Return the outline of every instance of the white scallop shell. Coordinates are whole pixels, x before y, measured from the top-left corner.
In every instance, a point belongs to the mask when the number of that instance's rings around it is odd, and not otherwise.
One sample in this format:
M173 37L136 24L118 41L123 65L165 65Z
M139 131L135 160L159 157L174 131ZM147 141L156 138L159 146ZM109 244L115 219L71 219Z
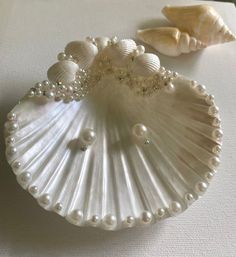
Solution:
M76 73L78 72L79 68L78 64L75 63L75 62L68 60L65 60L58 62L51 66L48 70L47 75L49 80L54 83L61 82L66 84L74 81L76 77Z
M74 101L70 103L59 102L43 97L23 98L8 115L8 120L5 125L6 133L6 153L8 161L17 177L17 181L36 198L40 205L47 210L53 211L64 217L70 222L79 226L94 226L110 230L115 230L138 225L147 225L182 212L206 190L218 164L221 139L220 121L217 116L218 110L214 104L213 97L206 94L204 86L198 85L194 82L180 76L175 78L172 82L175 87L175 91L171 93L162 91L149 97L139 97L129 88L109 75L100 80L93 89L92 93L79 102ZM79 148L78 138L86 127L96 132L96 140L85 152ZM132 133L134 125L140 123L144 124L147 129L150 142L147 144L137 141ZM142 54L134 60L144 59L150 55ZM142 74L140 65L139 69Z
M235 41L236 37L229 29L225 24L223 20L213 7L208 5L195 5L191 6L167 6L163 8L162 12L167 18L171 22L181 30L181 31L186 32L190 35L196 38L202 42L207 45L222 43L226 42Z
M106 49L106 53L105 53L111 60L113 64L119 67L125 65L127 61L127 57L129 57L137 47L135 42L133 40L129 39L123 39L112 45Z
M131 68L133 72L135 75L146 76L150 76L154 74L159 71L160 65L160 61L158 57L154 54L148 53L144 53L134 58Z
M140 30L137 31L137 35L139 39L146 43L150 45L154 48L159 52L166 55L171 56L178 56L183 53L188 53L192 51L196 51L202 49L206 47L202 42L193 37L190 37L187 33L183 32L181 32L178 28L170 27L157 27L159 28L155 28Z
M65 53L68 55L72 55L73 59L77 62L80 68L85 69L89 68L90 66L93 62L98 52L98 48L93 43L85 41L73 41L69 43L68 43L66 47L65 48Z

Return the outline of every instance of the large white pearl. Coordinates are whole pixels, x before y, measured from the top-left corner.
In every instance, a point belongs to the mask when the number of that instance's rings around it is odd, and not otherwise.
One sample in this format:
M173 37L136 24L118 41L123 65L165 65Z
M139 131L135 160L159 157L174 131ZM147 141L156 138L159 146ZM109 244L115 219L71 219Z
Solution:
M80 138L80 139L84 145L85 144L87 146L93 144L95 142L96 138L96 134L94 130L89 128L84 129L81 133Z
M170 205L170 207L169 207L172 214L175 215L179 214L182 210L182 207L180 203L175 201L173 201Z
M140 139L143 139L147 137L148 131L147 127L145 125L141 124L135 124L132 129L132 132L134 136Z

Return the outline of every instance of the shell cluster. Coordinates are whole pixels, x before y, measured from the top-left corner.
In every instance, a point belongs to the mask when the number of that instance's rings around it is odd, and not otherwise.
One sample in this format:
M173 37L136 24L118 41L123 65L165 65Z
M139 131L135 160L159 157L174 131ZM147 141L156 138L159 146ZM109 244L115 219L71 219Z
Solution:
M219 110L212 95L207 94L205 86L181 76L177 73L160 66L159 58L153 54L145 53L144 46L136 46L133 40L119 40L115 37L110 39L103 37L99 38L89 38L83 43L68 43L66 50L58 55L58 62L48 69L48 80L36 84L7 116L5 127L6 157L20 185L31 194L44 209L58 214L73 224L79 226L91 226L109 230L116 230L138 226L147 226L169 217L178 215L186 209L206 191L218 167L223 134L220 125Z
M213 44L225 43L226 42L235 41L236 37L225 24L223 20L213 7L208 5L195 5L191 6L167 6L162 9L162 12L165 16L175 27L162 27L146 29L137 31L138 38L144 42L150 45L163 54L171 56L177 56L181 54L199 50Z

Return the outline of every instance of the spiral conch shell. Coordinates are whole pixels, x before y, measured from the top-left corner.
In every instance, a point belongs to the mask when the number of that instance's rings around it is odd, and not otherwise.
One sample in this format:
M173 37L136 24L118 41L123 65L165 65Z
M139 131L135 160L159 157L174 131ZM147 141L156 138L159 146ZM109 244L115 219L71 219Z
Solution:
M229 29L225 24L222 18L216 11L212 6L206 5L194 5L192 6L167 6L162 9L162 13L166 16L166 18L181 30L181 31L186 32L190 35L196 38L202 42L207 45L217 44L226 42L235 41L236 37Z
M138 30L137 34L139 39L150 45L156 49L159 52L166 55L171 56L178 56L183 53L188 53L192 51L196 51L205 47L205 45L200 41L193 37L189 36L189 34L184 32L181 32L178 28L170 27L158 27L160 28L146 29L142 30Z

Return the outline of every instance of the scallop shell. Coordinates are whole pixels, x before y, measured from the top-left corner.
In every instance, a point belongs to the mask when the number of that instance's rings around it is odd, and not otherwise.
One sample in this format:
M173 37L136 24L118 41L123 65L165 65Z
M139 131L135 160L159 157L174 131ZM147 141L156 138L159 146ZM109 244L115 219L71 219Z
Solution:
M223 20L213 7L208 5L194 5L192 6L167 6L163 8L162 12L170 22L171 22L181 30L181 31L186 32L190 35L196 38L207 45L217 44L226 42L235 41L236 37L229 29L225 24Z
M134 58L131 68L133 73L136 75L143 76L150 76L154 74L159 71L160 65L160 61L157 55L149 53L145 53L143 54L138 56Z
M135 42L133 40L129 39L123 39L114 44L113 44L109 47L107 49L105 54L109 57L113 64L119 67L125 65L127 61L127 57L129 57L134 51L137 47Z
M72 55L73 59L77 62L80 68L85 69L89 68L90 66L93 62L98 52L98 49L93 43L84 41L73 41L69 43L68 43L66 47L65 48L65 53L68 55Z
M201 41L200 41L193 37L190 37L187 33L181 32L178 28L170 27L161 27L157 28L140 30L137 31L137 35L139 39L146 43L150 45L154 48L159 52L166 55L171 56L178 56L183 53L188 53L192 51L196 51L206 47L205 46Z
M20 185L32 195L44 209L55 212L64 217L70 222L79 226L93 226L109 230L116 230L136 226L145 226L181 213L205 192L219 162L219 156L222 133L218 116L218 109L215 105L213 97L207 94L204 86L162 68L160 73L173 74L172 85L175 91L162 90L147 97L136 95L126 84L125 80L121 80L110 73L104 75L94 87L91 93L80 101L67 103L42 96L38 97L24 97L7 116L8 120L5 125L6 139L6 155ZM83 140L90 140L87 150L79 146L79 138L85 129L96 132L96 139L91 145L91 139L84 135ZM135 57L136 63L142 63L145 58L155 60L154 55L145 54ZM134 74L125 66L127 77L135 79ZM145 77L145 84L153 77L153 71L149 77ZM141 134L147 136L148 140L140 141ZM140 64L139 69L141 78L143 74ZM136 80L137 86L140 81Z
M51 66L48 70L47 74L48 78L51 82L58 83L58 82L65 83L65 84L70 83L74 81L76 77L76 73L78 72L79 68L78 64L75 63L75 62L68 60L64 60L59 62L58 62Z

